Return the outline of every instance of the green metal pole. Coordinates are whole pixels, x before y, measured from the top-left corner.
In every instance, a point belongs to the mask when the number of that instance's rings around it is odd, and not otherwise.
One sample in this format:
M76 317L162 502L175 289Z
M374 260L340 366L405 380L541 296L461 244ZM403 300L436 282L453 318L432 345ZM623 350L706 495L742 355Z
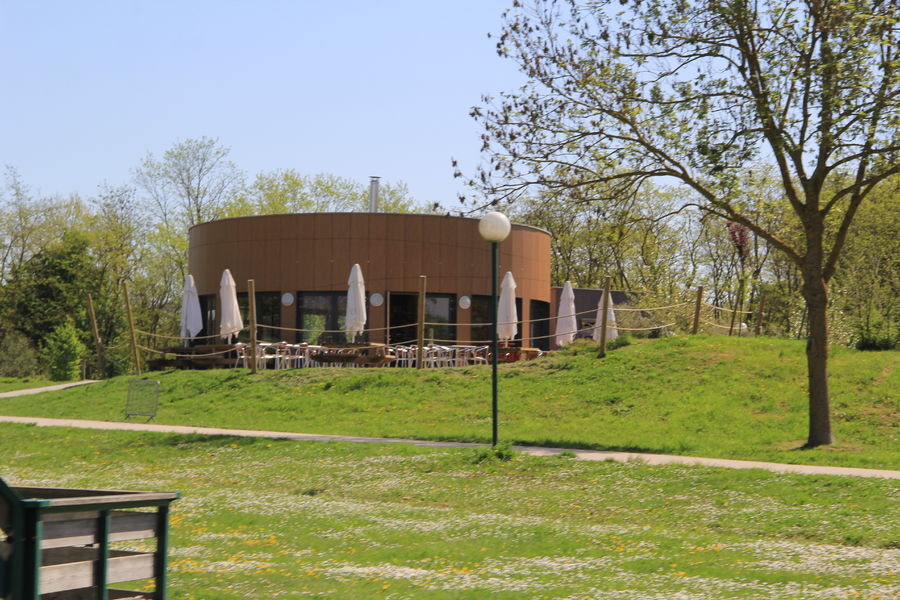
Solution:
M492 267L491 271L492 285L491 317L492 321L492 446L496 447L498 443L498 322L498 275L497 277L498 266L499 242L492 242Z
M40 570L42 562L41 543L43 524L40 509L36 507L27 507L24 526L24 543L26 551L26 569L24 591L22 596L23 600L40 600Z
M109 541L109 537L111 529L111 514L109 510L102 510L99 512L97 538L98 549L95 570L94 582L97 589L96 598L99 600L109 600L109 595L108 586L109 582L108 567L110 554Z
M157 548L154 558L154 574L155 590L153 596L154 600L166 600L167 596L167 558L169 538L169 504L158 506L157 512L156 527Z

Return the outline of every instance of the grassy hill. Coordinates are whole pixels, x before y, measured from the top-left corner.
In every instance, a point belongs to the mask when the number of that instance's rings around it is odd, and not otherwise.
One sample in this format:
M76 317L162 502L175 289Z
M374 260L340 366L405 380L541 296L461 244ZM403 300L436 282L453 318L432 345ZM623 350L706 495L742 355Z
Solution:
M756 339L695 336L644 341L612 351L600 361L592 344L575 344L564 352L533 361L500 367L500 437L517 443L762 460L900 469L900 352L865 353L835 346L831 363L831 389L836 445L809 451L797 449L805 441L807 424L806 374L803 342L763 338ZM251 374L246 370L161 372L148 375L161 381L162 391L157 423L464 441L490 441L490 369L483 367L418 371L406 369L308 369ZM1 414L122 420L129 376L60 392L0 401Z

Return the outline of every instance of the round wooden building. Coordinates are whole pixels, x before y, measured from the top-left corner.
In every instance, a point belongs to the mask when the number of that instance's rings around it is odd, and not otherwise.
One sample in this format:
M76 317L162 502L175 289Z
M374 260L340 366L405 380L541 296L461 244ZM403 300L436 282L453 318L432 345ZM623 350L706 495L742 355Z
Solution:
M189 270L194 276L205 318L204 336L217 333L216 310L219 282L224 269L230 269L239 291L239 301L246 308L247 280L255 280L257 317L262 334L266 339L316 343L346 340L342 333L349 274L353 264L359 264L364 275L368 306L367 339L372 342L404 343L416 340L417 302L421 276L426 276L426 339L442 344L480 342L490 339L490 327L477 324L490 322L491 265L490 246L478 233L479 219L432 215L372 213L312 213L246 217L218 220L194 226L189 233ZM509 270L515 278L518 318L527 324L519 327L519 344L547 349L551 325L550 234L534 227L514 223L509 237L500 245L499 277Z

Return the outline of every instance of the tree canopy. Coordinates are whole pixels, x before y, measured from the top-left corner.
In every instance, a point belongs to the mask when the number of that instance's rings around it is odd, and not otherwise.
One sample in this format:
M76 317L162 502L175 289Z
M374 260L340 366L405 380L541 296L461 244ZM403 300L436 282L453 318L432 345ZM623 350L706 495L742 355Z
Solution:
M791 260L800 271L809 324L810 446L832 442L827 389L828 290L853 220L864 200L884 181L900 171L900 87L898 83L899 0L709 0L536 0L527 4L514 0L497 43L498 53L515 61L528 79L528 84L472 110L483 125L483 148L490 162L470 183L490 194L494 202L512 201L536 185L569 202L587 202L605 198L621 202L638 195L646 182L657 179L678 183L692 192L688 205L744 226ZM746 185L760 163L774 166L780 198L802 230L801 236L787 237L770 225Z

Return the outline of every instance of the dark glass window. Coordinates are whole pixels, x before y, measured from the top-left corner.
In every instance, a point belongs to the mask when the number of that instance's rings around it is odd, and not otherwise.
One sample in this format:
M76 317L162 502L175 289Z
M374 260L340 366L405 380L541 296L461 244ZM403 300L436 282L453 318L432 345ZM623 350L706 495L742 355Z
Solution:
M281 327L281 319L280 292L255 292L258 332L258 340L271 342L284 341L286 334L280 330L265 326ZM250 327L248 294L240 291L237 296L239 306L245 327ZM249 330L241 332L238 339L243 342L249 342Z
M389 341L393 344L415 344L417 337L417 305L418 295L411 293L389 292L388 297L390 330L389 331Z
M456 318L456 296L452 294L426 294L425 307L425 343L448 344L455 343L457 339L455 322ZM389 312L391 328L390 335L390 342L396 344L415 344L417 339L418 305L418 293L390 292L389 297L390 308Z
M551 328L550 312L550 303L537 300L530 301L530 310L532 346L540 349L546 351L550 350L550 339L549 337Z
M451 294L426 294L425 307L425 337L426 343L433 342L439 344L452 344L457 341L455 324L456 320L456 296Z
M473 295L471 298L471 321L473 325L471 328L471 339L472 343L482 345L490 343L492 336L492 331L489 324L491 321L491 296L483 295ZM488 325L476 326L475 323L487 323Z
M471 307L472 323L486 323L486 325L473 325L471 329L472 342L476 344L487 344L492 340L491 317L491 296L485 295L473 295ZM522 323L519 323L516 336L511 345L520 345L522 336ZM522 310L522 299L517 297L516 300L516 308L518 317L521 322Z
M348 338L344 329L346 317L347 292L297 292L297 318L298 328L306 331L298 332L297 341L306 342L312 344L323 344L346 343ZM368 334L364 333L357 341L364 341L368 340Z
M215 335L218 333L215 326L216 321L217 295L211 294L198 296L201 309L201 314L203 318L203 327L197 335L199 337ZM192 345L196 343L209 344L216 343L217 340L211 338L192 342Z

